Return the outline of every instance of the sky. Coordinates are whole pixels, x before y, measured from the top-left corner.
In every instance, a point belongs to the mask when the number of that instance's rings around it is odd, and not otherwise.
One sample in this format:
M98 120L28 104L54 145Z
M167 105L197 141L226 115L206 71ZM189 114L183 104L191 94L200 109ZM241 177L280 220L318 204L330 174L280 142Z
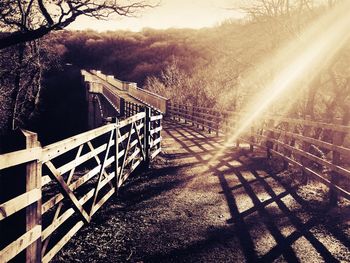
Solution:
M234 18L241 18L243 15L237 11L230 9L235 1L236 0L161 0L161 6L151 9L143 10L138 17L119 17L106 21L97 20L87 17L80 17L67 28L74 30L80 30L91 29L101 32L111 30L124 30L139 31L145 28L154 28L158 29L175 28L193 28L212 27L227 19Z

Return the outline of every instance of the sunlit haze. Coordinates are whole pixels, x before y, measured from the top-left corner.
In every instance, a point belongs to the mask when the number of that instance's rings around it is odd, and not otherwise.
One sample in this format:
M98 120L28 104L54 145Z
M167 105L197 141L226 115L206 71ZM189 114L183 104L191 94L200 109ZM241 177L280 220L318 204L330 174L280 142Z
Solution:
M88 17L80 17L67 28L74 30L81 30L90 29L98 31L119 30L124 30L139 31L145 28L154 28L158 29L175 28L194 28L211 27L227 19L233 18L235 19L243 17L243 14L237 11L228 9L231 5L233 1L223 0L208 0L210 1L194 0L190 1L186 0L162 0L160 6L152 9L143 10L137 17L116 17L107 21L98 20Z
M237 125L226 143L226 147L231 147L231 144L243 133L250 130L253 123L261 118L264 113L269 110L273 103L284 98L288 97L291 105L302 89L301 82L308 85L313 79L343 46L350 37L348 26L350 23L350 18L347 12L350 8L350 2L347 1L340 5L331 12L316 21L297 38L280 50L265 63L263 63L243 80L252 85L259 85L264 74L268 71L275 72L273 77L266 83L262 85L262 92L253 97L243 110L246 114L239 120ZM215 163L219 158L224 149L218 152L211 161ZM290 105L284 105L286 112Z

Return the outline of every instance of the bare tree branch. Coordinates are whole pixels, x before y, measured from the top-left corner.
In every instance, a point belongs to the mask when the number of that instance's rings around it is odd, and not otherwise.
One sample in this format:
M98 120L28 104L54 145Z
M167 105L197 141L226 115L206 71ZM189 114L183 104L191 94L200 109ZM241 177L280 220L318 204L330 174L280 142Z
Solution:
M54 1L42 0L18 1L8 0L2 0L0 3L0 26L7 30L0 37L0 50L20 43L34 40L42 37L51 31L63 29L76 20L76 18L83 15L100 19L105 19L113 15L124 16L134 16L138 11L143 9L157 6L158 3L151 4L151 0L136 0L132 1L118 0L58 0Z
M41 12L45 18L48 24L50 25L54 24L54 22L47 10L45 6L44 5L43 0L38 0L38 4Z

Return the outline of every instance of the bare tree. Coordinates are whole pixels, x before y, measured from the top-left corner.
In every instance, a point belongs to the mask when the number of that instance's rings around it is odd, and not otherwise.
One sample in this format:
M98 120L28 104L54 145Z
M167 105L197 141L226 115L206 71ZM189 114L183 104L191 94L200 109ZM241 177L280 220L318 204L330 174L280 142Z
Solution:
M120 0L0 0L0 26L5 32L0 39L0 50L20 43L34 40L42 37L52 31L61 29L67 26L76 20L76 18L82 15L93 17L97 19L105 19L112 15L127 16L131 16L136 15L139 10L149 7L157 6L148 1L136 0L132 1Z
M56 52L45 52L46 47L52 46L52 42L49 46L39 39L50 32L62 29L70 24L80 16L87 16L99 19L105 19L111 16L136 16L137 12L145 8L157 6L152 4L152 0L35 0L0 0L0 7L0 106L0 134L5 134L19 127L23 127L30 118L39 100L38 96L41 86L41 78L43 70L46 66L42 63L47 59L46 57L43 61L42 56Z

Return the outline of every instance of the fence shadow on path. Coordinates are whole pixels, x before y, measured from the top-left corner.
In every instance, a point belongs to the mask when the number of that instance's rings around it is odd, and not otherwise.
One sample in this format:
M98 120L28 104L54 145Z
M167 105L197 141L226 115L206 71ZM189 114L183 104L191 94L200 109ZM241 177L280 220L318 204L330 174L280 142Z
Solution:
M272 262L277 259L288 262L296 262L305 261L304 256L305 249L310 251L309 257L315 255L315 261L337 262L349 256L350 244L349 236L338 225L342 223L342 218L325 212L319 213L305 201L294 186L282 176L271 171L263 158L249 158L248 150L231 148L222 152L218 161L208 166L209 161L222 147L224 138L211 135L201 131L190 125L179 125L173 122L167 122L165 131L168 137L180 146L181 153L173 153L172 158L190 158L193 164L208 165L206 176L211 175L217 176L222 190L219 194L224 196L232 218L226 222L228 227L222 230L218 229L209 233L206 241L201 241L182 249L175 249L170 254L154 255L146 259L146 261L159 260L164 260L190 254L215 246L215 242L221 242L232 239L238 239L240 246L232 249L240 249L246 262ZM329 242L318 233L317 228L321 228L333 241ZM334 254L335 246L346 251L342 258ZM249 208L243 205L241 201L252 204ZM333 248L329 243L335 242Z

